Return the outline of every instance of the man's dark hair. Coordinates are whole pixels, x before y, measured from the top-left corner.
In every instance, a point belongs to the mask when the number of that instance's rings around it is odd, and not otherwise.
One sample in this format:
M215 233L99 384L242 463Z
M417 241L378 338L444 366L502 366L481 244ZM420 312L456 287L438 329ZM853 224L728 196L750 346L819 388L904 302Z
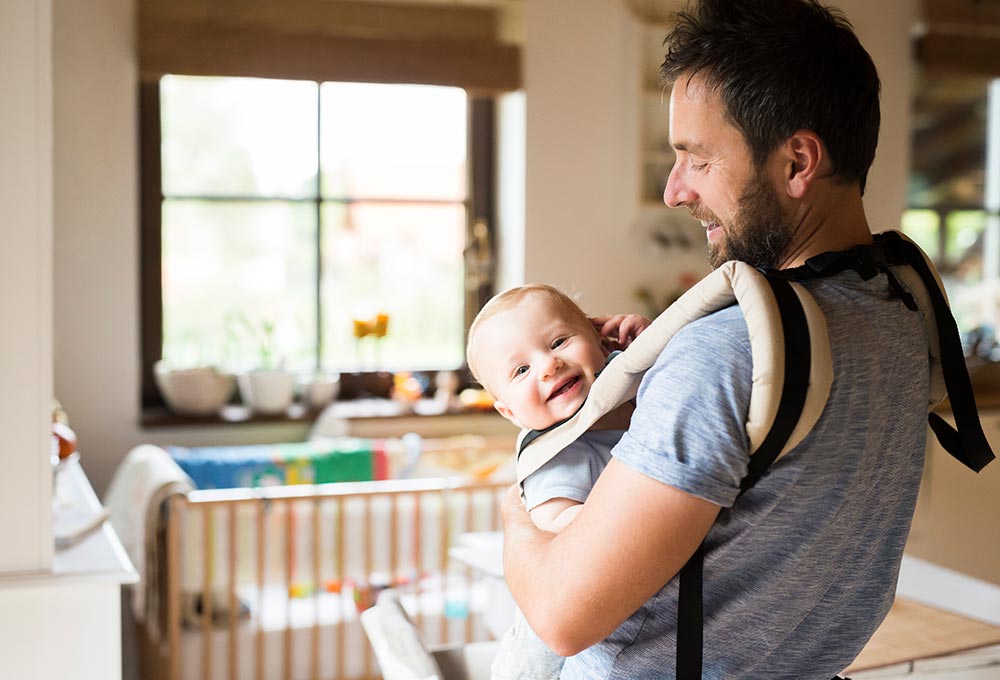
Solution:
M677 14L677 22L664 41L667 51L660 73L663 83L670 85L680 78L699 74L721 93L728 117L744 135L756 165L761 166L773 151L799 129L812 130L823 140L832 162L834 177L843 183L859 182L862 193L876 150L880 120L878 75L870 56L858 41L849 22L838 9L821 6L816 0L701 0Z

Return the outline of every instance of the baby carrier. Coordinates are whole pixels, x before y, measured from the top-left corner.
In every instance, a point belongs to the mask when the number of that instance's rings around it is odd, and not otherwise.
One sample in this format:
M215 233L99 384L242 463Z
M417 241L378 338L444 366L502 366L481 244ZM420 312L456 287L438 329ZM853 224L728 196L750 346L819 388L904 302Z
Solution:
M689 322L736 303L740 306L747 323L751 345L753 383L746 426L751 456L746 477L741 481L741 494L754 485L774 462L801 442L820 418L829 395L834 374L826 325L822 312L800 281L833 275L851 269L867 280L885 272L891 291L912 311L922 313L929 341L930 383L928 398L929 424L944 449L976 473L994 458L982 431L956 325L935 268L917 246L897 231L875 234L872 245L818 255L795 269L759 271L742 262L727 262L694 286L658 317L626 350L609 363L596 379L585 403L575 415L543 431L523 430L518 440L517 477L519 483L587 430L606 413L635 397L642 377L672 337ZM680 680L700 680L702 665L702 567L704 546L700 546L680 572L676 677ZM957 427L930 411L948 396Z

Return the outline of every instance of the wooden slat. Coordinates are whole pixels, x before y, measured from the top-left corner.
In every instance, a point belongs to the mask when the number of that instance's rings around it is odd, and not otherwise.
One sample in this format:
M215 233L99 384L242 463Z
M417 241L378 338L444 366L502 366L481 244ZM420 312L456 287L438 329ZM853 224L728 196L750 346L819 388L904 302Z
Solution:
M240 609L236 594L236 569L238 557L237 546L238 519L236 505L229 505L228 510L228 581L229 633L228 640L229 648L228 663L230 680L236 680L238 672L237 627Z
M416 601L420 603L423 589L422 566L423 561L422 544L423 537L421 528L422 522L422 493L418 493L414 495L415 501L413 517L413 558L415 573L415 581ZM415 624L420 631L423 627L423 616L422 607L417 607Z
M334 81L434 84L455 86L478 92L508 91L520 88L520 50L514 46L479 41L386 39L324 36L313 34L281 34L247 28L211 27L190 23L168 27L143 26L140 59L141 78L145 81L155 80L165 74L237 76Z
M390 578L394 581L400 577L400 570L398 550L399 537L398 498L396 495L390 497L390 529L389 560Z
M166 625L169 645L168 664L168 676L170 680L180 680L180 629L181 607L180 583L181 553L180 536L181 514L185 504L184 496L174 496L169 499L167 527L167 579Z
M264 645L265 639L262 625L263 615L263 602L265 582L266 534L265 516L270 505L268 500L260 500L257 505L256 521L257 525L257 560L256 570L258 582L258 617L256 635L256 661L255 676L256 680L264 680Z
M422 478L418 479L360 482L343 482L314 485L298 485L267 487L198 490L188 493L188 503L195 505L239 503L248 503L257 504L263 501L274 501L285 499L341 498L367 496L371 494L396 495L464 488L482 488L507 489L510 483L484 482L467 483L458 478Z
M285 517L285 586L286 600L286 625L283 633L282 658L283 680L291 680L292 675L291 662L294 654L291 621L291 613L292 595L296 572L295 558L296 546L296 529L294 501L288 501L284 503Z
M344 551L345 541L344 537L345 523L345 500L341 498L337 500L335 561L336 567L336 577L341 585L341 595L338 600L340 608L340 616L336 627L337 637L336 643L337 679L345 676L345 658L346 654L344 612L345 600L343 596L344 570Z
M317 498L312 505L313 510L312 515L312 576L313 590L312 594L314 607L314 619L311 633L310 652L310 672L311 678L316 679L320 678L319 665L319 644L320 640L319 611L319 598L324 591L321 576L321 501Z
M926 71L932 74L945 73L972 74L990 77L1000 76L1000 34L993 36L954 33L932 32L920 38L917 45L918 60Z
M213 647L212 640L213 622L212 582L214 567L214 521L213 508L205 506L202 510L203 560L203 571L201 625L202 676L204 680L213 680Z
M474 633L471 601L472 599L471 593L472 589L473 573L470 565L465 565L463 570L465 582L464 586L466 602L465 637L464 641L468 642L473 640ZM465 492L466 494L466 508L463 532L467 533L472 531L475 525L474 520L475 507L474 503L475 497L475 492L471 490Z
M440 631L439 639L442 645L448 643L448 619L447 615L449 578L448 561L448 550L450 542L449 501L448 491L442 491L439 496L441 505L440 520L440 539L438 561L441 578L442 613L440 619Z
M923 0L925 22L932 27L942 24L960 25L976 31L989 28L1000 29L1000 3L980 0Z
M375 37L386 39L441 39L491 41L496 40L499 29L498 9L488 6L472 7L455 3L433 5L410 3L376 2L369 0L243 0L141 0L138 11L142 21L163 26L194 22L210 26L250 27L280 33L296 33L319 32L332 36Z
M374 569L373 552L373 542L374 538L372 516L372 499L369 497L364 499L363 526L364 556L364 564L363 571L370 595L374 585L371 578ZM373 652L370 645L365 645L363 652L364 671L365 677L370 677L372 673Z

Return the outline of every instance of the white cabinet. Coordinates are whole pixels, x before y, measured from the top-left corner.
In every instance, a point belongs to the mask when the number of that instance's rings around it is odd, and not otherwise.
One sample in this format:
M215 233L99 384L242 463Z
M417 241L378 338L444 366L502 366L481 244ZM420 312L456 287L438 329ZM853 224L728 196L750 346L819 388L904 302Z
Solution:
M105 522L69 547L54 551L51 572L0 574L0 657L3 661L0 677L39 680L116 680L121 677L121 626L120 593L122 584L137 582L137 575L110 524ZM56 521L84 517L101 512L101 507L79 464L73 462L61 472L53 496Z

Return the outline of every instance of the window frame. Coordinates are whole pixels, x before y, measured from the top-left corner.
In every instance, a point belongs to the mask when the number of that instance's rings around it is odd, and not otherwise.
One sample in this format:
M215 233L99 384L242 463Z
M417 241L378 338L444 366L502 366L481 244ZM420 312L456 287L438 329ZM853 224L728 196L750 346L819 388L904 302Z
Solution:
M140 401L142 413L165 408L165 403L155 383L153 367L162 357L163 329L162 270L162 204L165 198L162 188L160 90L159 80L140 82L138 86L140 199L139 205L140 353L141 362ZM466 199L466 255L470 253L472 243L495 254L496 174L495 128L496 124L496 105L494 97L481 95L467 90L468 100L468 189ZM470 286L468 256L465 268L465 294L464 325L466 334L472 319L494 292L495 266L488 267L483 277ZM379 371L342 374L341 399L347 399L362 394L385 394L391 382L386 373ZM467 365L464 361L459 368L460 385L470 381ZM321 341L322 328L317 330L317 340ZM476 225L485 225L485 239L482 235L483 228ZM477 228L480 234L478 238L473 236Z

